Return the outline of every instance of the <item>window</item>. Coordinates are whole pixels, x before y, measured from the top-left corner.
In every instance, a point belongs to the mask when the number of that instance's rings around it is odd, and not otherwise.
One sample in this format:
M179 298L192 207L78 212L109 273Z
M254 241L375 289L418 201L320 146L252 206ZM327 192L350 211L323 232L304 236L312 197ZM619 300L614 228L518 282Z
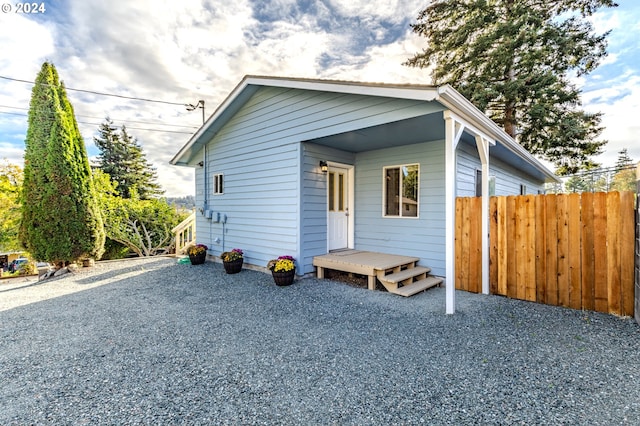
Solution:
M526 195L527 193L527 189L526 185L522 184L520 186L520 195Z
M223 174L214 174L213 177L213 194L215 195L219 195L224 193L223 188Z
M419 164L408 165L389 167L384 168L384 207L383 212L384 216L395 217L418 217L418 209L419 205L418 201L419 187Z
M478 197L482 196L482 170L476 168L475 187L475 196ZM489 196L495 196L495 189L496 177L489 175Z

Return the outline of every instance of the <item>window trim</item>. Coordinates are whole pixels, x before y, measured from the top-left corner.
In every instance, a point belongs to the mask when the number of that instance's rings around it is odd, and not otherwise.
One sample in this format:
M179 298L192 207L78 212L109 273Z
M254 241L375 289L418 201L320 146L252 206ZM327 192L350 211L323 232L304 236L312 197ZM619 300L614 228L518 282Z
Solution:
M212 189L213 195L223 195L224 193L224 174L222 173L216 173L212 175L213 182Z
M382 218L403 219L419 219L420 217L420 163L406 163L395 165L383 166L382 175ZM416 216L409 216L403 215L402 202L398 207L399 215L390 215L386 214L387 198L387 182L386 178L388 169L399 169L400 176L402 173L402 167L411 167L412 166L417 167L417 181L418 185L416 197ZM400 179L400 193L402 193L402 179Z

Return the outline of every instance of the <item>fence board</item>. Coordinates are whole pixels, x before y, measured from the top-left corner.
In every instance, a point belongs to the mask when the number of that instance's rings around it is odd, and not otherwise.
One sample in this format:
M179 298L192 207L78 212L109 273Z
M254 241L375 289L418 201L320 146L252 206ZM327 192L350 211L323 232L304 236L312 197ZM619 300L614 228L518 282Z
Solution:
M619 233L620 228L618 220L607 220L607 256L609 263L607 270L608 298L608 306L609 312L619 314L621 310L620 307L621 294L620 289L620 280ZM612 192L607 198L607 218L618 218L620 214L620 200L618 192Z
M581 197L579 193L568 194L568 245L569 249L568 253L569 277L569 306L574 309L581 309L582 304L581 283Z
M489 270L490 290L490 294L498 294L498 270L497 263L499 258L498 255L499 252L498 247L498 238L490 238L489 244L490 246L490 266ZM490 219L489 224L489 231L490 235L497 235L498 230L497 226L498 222L498 216L497 197L490 197L490 211L489 215Z
M481 292L481 270L482 256L481 229L482 215L480 214L482 206L480 197L475 198L469 198L468 209L476 214L471 215L469 234L469 240L470 244L469 251L468 274L469 275L468 284L468 291L476 293Z
M546 243L546 236L547 228L545 210L546 202L545 204L546 197L535 197L535 216L537 220L535 229L536 257L535 283L536 293L536 301L543 304L546 299L546 282L547 278L546 273L547 266Z
M497 232L496 232L498 243L498 255L499 257L496 265L498 269L498 292L497 294L505 296L507 295L508 271L508 262L509 256L507 255L508 251L507 236L507 197L498 197L496 203L498 211L496 215L497 223Z
M558 250L557 254L558 258L558 262L557 271L558 275L557 288L558 296L557 305L567 307L569 306L569 261L568 208L568 196L565 194L559 194L557 200L558 229L557 239L558 237Z
M558 301L558 254L557 256L558 247L557 224L558 220L557 211L557 195L550 195L545 198L545 219L547 226L547 232L545 241L547 256L546 268L547 284L545 293L546 297L544 303L552 305L557 305Z
M594 200L594 272L595 281L594 286L595 301L594 299L595 310L601 312L608 312L608 303L607 270L608 265L607 256L607 228L606 205L607 193L594 193Z
M516 197L510 196L506 198L506 227L507 279L506 296L513 298L517 298L516 260L517 256L515 249L516 247L516 242L513 236L516 235L516 228L515 203ZM513 283L513 286L508 284Z
M634 282L634 263L635 261L634 250L629 250L628 247L635 247L635 198L633 192L621 192L621 228L620 232L621 238L621 261L620 259L621 271L622 299L622 309L621 314L627 316L633 316L634 310L635 293Z
M455 282L456 289L465 290L466 288L466 282L463 281L463 276L461 272L462 271L463 263L462 259L464 255L465 251L464 245L468 243L468 242L462 232L462 226L465 220L467 220L468 213L464 213L464 198L460 198L456 200L455 213L455 246L456 244L455 253Z
M594 247L594 198L593 193L583 193L581 201L582 225L582 238L581 265L582 271L581 276L582 298L582 308L588 310L594 310L595 306L594 302L595 298L595 270Z
M634 263L635 227L634 194L612 192L562 195L492 197L490 204L490 241L489 248L491 293L549 304L633 316L634 306ZM456 201L456 288L476 292L481 292L481 214L481 198L467 199L461 198Z

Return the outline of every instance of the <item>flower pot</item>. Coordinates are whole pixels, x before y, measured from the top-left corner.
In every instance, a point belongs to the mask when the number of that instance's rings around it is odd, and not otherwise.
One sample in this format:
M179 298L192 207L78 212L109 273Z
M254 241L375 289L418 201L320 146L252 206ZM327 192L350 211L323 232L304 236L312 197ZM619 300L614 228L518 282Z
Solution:
M189 255L190 260L192 265L195 265L204 264L206 259L206 252L201 252L203 253L193 255Z
M295 276L295 269L290 271L282 272L278 272L272 271L272 275L276 285L281 286L287 286L292 284L294 280Z
M243 258L242 258L232 261L223 261L223 265L226 273L229 274L234 274L240 272L242 268L243 262Z

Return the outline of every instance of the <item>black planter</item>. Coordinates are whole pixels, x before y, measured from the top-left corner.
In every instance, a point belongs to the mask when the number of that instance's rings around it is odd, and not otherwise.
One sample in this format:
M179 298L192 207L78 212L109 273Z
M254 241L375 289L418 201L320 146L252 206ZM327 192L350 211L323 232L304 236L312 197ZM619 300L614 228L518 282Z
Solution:
M204 264L206 259L206 252L202 252L202 253L194 255L189 255L190 260L192 265L195 265Z
M278 272L272 271L272 275L276 285L281 286L287 286L292 284L294 280L295 276L295 269L290 271L282 272Z
M228 261L223 261L223 265L226 273L229 274L234 274L240 272L242 268L243 262L243 258L237 260L226 262Z

